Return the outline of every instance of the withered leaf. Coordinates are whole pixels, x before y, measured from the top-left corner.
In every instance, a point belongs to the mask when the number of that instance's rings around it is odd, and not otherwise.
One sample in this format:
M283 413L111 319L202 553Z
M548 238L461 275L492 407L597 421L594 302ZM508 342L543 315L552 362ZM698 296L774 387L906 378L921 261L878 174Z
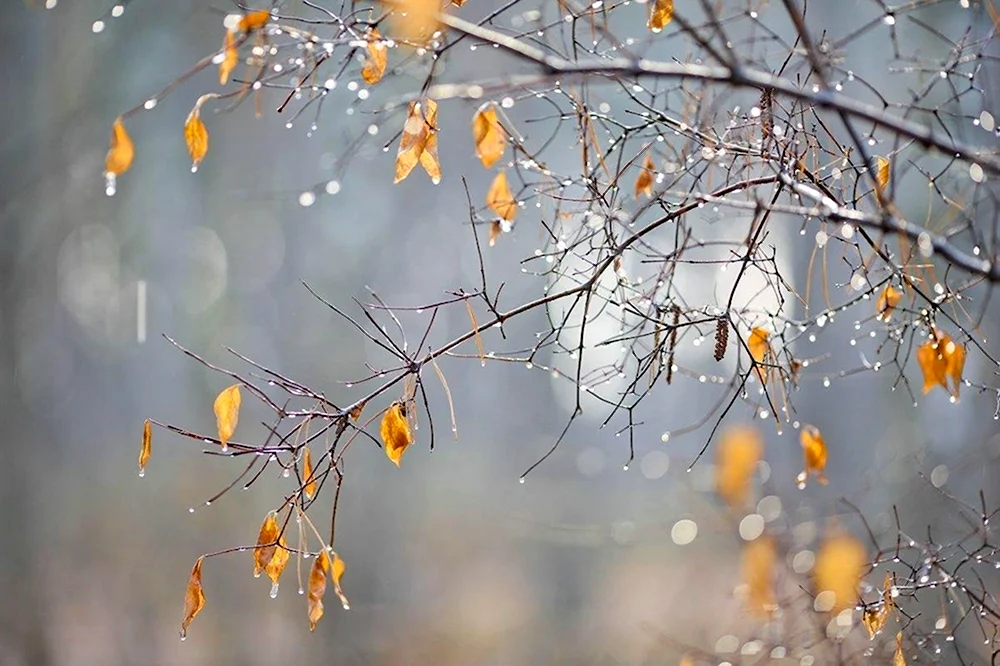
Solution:
M331 577L333 581L336 592L344 609L349 609L349 602L342 590L340 582L346 570L346 563L335 553L331 568Z
M265 572L272 582L272 586L270 594L272 598L277 596L279 580L290 558L290 552L287 548L287 544L283 535L279 538L279 542L270 560L265 567Z
M364 400L358 403L350 410L349 415L352 420L357 421L360 417L363 412L364 408L366 404Z
M113 123L112 134L109 150L106 157L106 173L116 176L128 171L134 158L134 146L131 139L126 130L121 115Z
M377 29L372 28L367 38L367 50L368 56L365 61L361 70L362 77L368 84L373 85L379 82L382 78L387 67L388 57L388 48L382 39Z
M238 24L238 30L242 32L247 32L265 27L271 19L271 15L270 10L260 10L250 11L241 18Z
M386 411L381 422L380 432L387 457L399 468L402 456L406 449L413 441L409 425L399 402L394 402Z
M655 33L660 32L672 19L674 8L674 0L653 0L651 12L647 24L648 29Z
M304 484L304 492L307 498L311 499L315 496L317 485L317 481L314 477L314 472L311 459L311 453L309 448L305 446L303 453L303 470L302 472Z
M903 635L901 631L896 633L896 645L893 658L893 666L907 666L907 662L905 658L903 647Z
M766 384L770 375L770 368L761 366L760 364L769 363L772 352L769 341L770 333L764 328L756 327L752 329L747 341L747 345L753 359L758 365L756 371L761 382Z
M240 385L234 384L219 393L214 403L214 410L217 422L218 436L221 442L222 451L227 451L228 444L237 426L241 401Z
M414 101L410 102L400 142L395 165L395 176L394 183L398 183L407 177L416 165L420 163L436 185L441 179L440 165L437 153L437 103L430 98L422 102Z
M893 312L902 299L902 293L891 285L887 285L878 298L876 304L876 314L878 320L885 321L889 321Z
M196 106L189 114L184 127L184 137L192 162L192 171L196 171L199 165L207 153L209 145L209 135L206 127L200 117L200 109Z
M239 60L239 55L236 46L235 35L233 30L227 30L224 37L223 50L223 58L219 65L219 77L220 85L226 85Z
M271 511L266 516L261 526L257 542L253 552L254 558L254 576L259 577L273 557L276 549L280 530L275 512Z
M195 617L203 608L206 601L202 585L202 578L201 569L204 556L197 559L192 569L186 590L184 608L184 614L181 625L180 635L183 641L186 637L188 628Z
M503 226L500 220L495 220L490 224L489 235L489 246L493 248L503 232Z
M823 472L827 463L828 455L826 444L819 429L811 425L803 425L800 435L800 442L803 449L805 462L803 471L798 475L797 482L800 489L805 487L810 475L815 475L820 483L826 485L828 481Z
M887 572L885 576L881 603L877 606L871 606L866 608L862 617L862 621L869 635L871 640L883 629L894 607L894 604L891 591L892 587L892 578L891 574Z
M152 425L150 419L144 420L142 440L138 461L139 473L140 477L144 476L146 466L151 455L152 433Z
M750 488L751 479L763 452L763 441L757 429L747 426L738 426L727 429L718 444L715 474L715 483L718 494L732 507L739 508L745 504Z
M488 206L505 220L512 221L516 216L518 207L513 195L508 185L506 175L504 171L500 171L496 175L488 191L486 198L486 202Z
M767 616L777 607L774 590L774 566L777 559L777 552L773 540L767 537L761 537L747 543L743 550L741 570L743 581L747 586L747 603L752 612L759 615Z
M876 182L879 188L883 193L886 189L890 179L890 171L891 163L889 159L881 156L875 156L876 170Z
M505 151L507 143L507 135L500 123L496 112L495 105L491 103L484 108L480 108L475 114L472 121L472 129L477 157L485 168L490 168L501 159Z
M308 615L310 627L310 632L314 630L316 625L323 615L324 611L323 599L327 585L327 572L330 568L330 562L328 554L324 548L315 559L311 568L308 584Z
M831 610L834 614L855 605L858 597L857 586L866 563L866 553L861 543L849 535L843 534L836 534L823 542L816 557L813 575L817 593L828 591L833 592L834 598Z
M652 197L653 193L654 177L655 165L651 157L647 152L642 169L635 183L635 198L643 194L648 197Z
M933 336L917 348L916 357L924 378L923 391L925 395L936 386L940 385L946 390L957 400L960 395L960 388L966 355L966 346L953 341L949 335L937 330ZM953 386L949 386L949 377L952 381Z

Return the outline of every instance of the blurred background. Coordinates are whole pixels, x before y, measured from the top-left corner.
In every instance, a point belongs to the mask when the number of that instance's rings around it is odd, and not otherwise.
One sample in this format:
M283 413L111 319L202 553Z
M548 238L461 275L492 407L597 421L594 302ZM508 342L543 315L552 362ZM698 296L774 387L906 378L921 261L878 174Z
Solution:
M753 634L733 593L739 581L740 516L724 510L712 494L712 454L686 473L708 430L670 438L717 398L722 388L684 377L652 394L636 434L633 464L618 421L600 430L606 412L591 404L554 456L519 484L520 474L551 446L572 410L572 388L541 368L453 359L441 363L455 399L460 441L442 437L431 455L423 431L398 470L374 447L355 446L340 506L337 550L345 560L350 612L327 598L327 615L311 635L291 563L276 599L268 598L268 581L253 579L250 553L210 559L203 568L208 603L182 644L177 634L191 564L202 553L255 542L260 521L292 481L267 475L251 489L203 505L239 471L240 464L202 454L198 443L156 430L149 472L140 480L135 465L144 417L212 433L212 399L230 382L184 356L160 337L163 332L216 364L238 367L223 344L346 403L358 395L343 383L388 360L306 292L300 279L345 309L370 286L390 304L417 305L439 299L447 289L476 289L479 277L461 174L475 192L485 192L490 174L476 165L467 125L474 106L463 102L441 104L441 126L459 128L439 146L445 179L435 188L420 171L393 188L389 129L370 138L342 177L332 169L348 143L371 123L364 111L344 112L356 92L341 84L314 131L308 115L288 129L272 94L259 120L248 103L225 115L205 114L212 146L199 172L192 175L180 128L196 98L218 86L213 67L128 123L138 156L113 197L106 196L101 172L114 117L152 96L220 44L227 3L137 1L95 33L109 6L95 0L62 0L45 12L43 3L11 3L0 20L0 157L0 404L4 450L0 472L0 666L317 663L371 664L673 663L688 648L737 652ZM958 405L938 390L914 404L889 373L837 376L873 357L874 342L852 346L854 316L845 312L804 355L833 355L807 375L795 399L799 418L821 428L830 447L829 485L795 489L802 453L793 427L780 435L764 420L767 464L758 477L769 531L792 535L797 551L810 550L832 514L859 528L839 498L850 497L880 534L890 529L894 502L911 530L951 526L956 509L933 486L975 502L980 488L999 507L997 394L967 391ZM542 244L529 209L485 259L494 286L505 280L505 304L540 295L543 282L521 272L519 262ZM874 32L850 52L886 94L902 98L909 82L885 76L888 40ZM880 15L877 4L853 1L815 8L810 20L841 34ZM790 222L785 239L772 232L788 276L801 284L811 250ZM510 323L511 348L525 347L547 326L543 312ZM239 438L262 440L267 411L245 397ZM728 375L712 364L710 340L678 349L687 367ZM713 272L690 273L688 291L712 303L725 281ZM970 19L946 2L926 15L942 31L962 31ZM469 326L463 308L440 317L430 341L443 343ZM568 135L551 151L554 169L573 173L579 150ZM336 177L340 190L303 207L300 193ZM376 91L387 98L418 87L420 78L401 76ZM989 384L995 374L973 352L965 376ZM909 32L930 59L947 56L947 45ZM985 341L996 339L998 319L993 311L979 329ZM987 144L996 138L969 125L959 138ZM713 234L740 238L744 231L722 228L705 213ZM685 45L670 42L655 55L684 57ZM642 27L645 8L636 4L621 11ZM732 421L754 419L754 411L738 403ZM478 61L510 69L499 54ZM436 386L441 431L448 417ZM967 113L978 114L982 100L970 97ZM786 661L810 666L804 651ZM546 113L528 102L523 117ZM139 290L145 289L145 318L139 314ZM427 320L413 315L411 332ZM330 520L317 506L316 524Z

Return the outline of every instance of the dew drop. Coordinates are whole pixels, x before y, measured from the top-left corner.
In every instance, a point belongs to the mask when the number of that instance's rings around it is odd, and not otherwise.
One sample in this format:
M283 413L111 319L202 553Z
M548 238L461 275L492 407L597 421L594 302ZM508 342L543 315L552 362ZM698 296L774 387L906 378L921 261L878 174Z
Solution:
M271 587L269 595L272 599L276 598L278 594L279 584L276 582L274 582Z

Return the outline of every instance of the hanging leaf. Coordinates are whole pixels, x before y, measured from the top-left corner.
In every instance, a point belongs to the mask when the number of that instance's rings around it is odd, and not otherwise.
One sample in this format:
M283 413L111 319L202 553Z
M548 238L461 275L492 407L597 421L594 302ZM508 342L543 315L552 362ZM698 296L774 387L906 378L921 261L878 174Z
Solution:
M747 587L747 603L753 613L767 617L777 607L774 590L774 566L777 560L777 553L773 540L767 537L761 537L749 542L743 549L742 562L742 578Z
M236 44L234 30L227 30L224 37L223 52L223 58L219 65L219 75L220 85L226 85L239 60L239 56Z
M150 419L144 420L142 440L138 461L139 475L141 477L145 475L145 469L151 455L152 433L152 425Z
M490 104L484 108L480 108L473 117L472 128L477 157L485 168L490 168L501 159L505 151L507 143L507 134L499 122L494 103Z
M271 20L271 15L270 10L257 10L249 12L242 17L238 24L238 30L242 32L248 32L262 28Z
M106 157L106 172L111 175L117 176L129 170L134 158L134 146L130 137L127 132L123 122L123 118L120 116L114 121L109 150Z
M314 630L316 625L324 613L323 599L327 585L327 573L330 568L330 560L325 548L315 559L311 568L308 584L308 614L310 631Z
M184 614L181 625L180 635L183 641L186 637L188 628L195 617L203 608L205 604L205 596L203 592L201 569L204 556L197 559L191 572L185 595Z
M404 452L413 441L409 426L401 404L395 401L386 411L381 422L380 432L387 457L399 467Z
M340 582L346 569L346 563L335 553L331 568L332 572L331 577L335 586L335 590L339 598L344 609L349 609L349 602L342 590Z
M817 594L829 590L834 596L831 612L837 613L856 604L858 595L857 587L866 562L865 548L853 537L842 533L828 538L822 544L816 557L813 575Z
M200 106L196 106L189 114L186 122L184 126L184 136L187 147L192 160L192 171L196 171L199 165L207 153L209 144L209 135L206 127L200 117Z
M650 155L647 152L642 169L635 183L635 197L637 198L642 194L648 197L652 197L653 193L654 177L655 165Z
M290 552L287 548L287 544L283 535L279 538L279 542L270 560L265 567L265 572L272 582L270 597L275 598L278 594L279 580L290 558Z
M317 485L317 481L314 477L314 471L312 465L310 449L305 446L303 453L303 479L305 484L304 488L304 492L307 498L311 499L315 496Z
M966 355L966 345L955 343L950 336L937 329L934 334L923 344L916 349L916 357L924 378L923 393L927 394L936 386L940 385L957 400L960 395L960 388ZM948 382L949 377L953 383L951 387Z
M804 488L810 475L815 475L821 484L826 485L828 481L823 472L827 463L828 454L825 442L819 429L811 425L804 425L800 435L800 442L804 452L805 468L797 477L797 482L800 489Z
M966 345L955 343L950 337L945 336L942 353L945 361L945 371L947 376L950 377L953 383L952 394L956 400L960 397L960 388L966 355Z
M883 321L889 321L894 310L901 301L902 297L902 293L891 285L887 285L878 298L876 305L876 315L878 320Z
M763 441L758 431L752 427L740 426L727 429L718 444L715 471L715 483L718 494L732 507L739 508L744 506L750 489L751 479L763 452Z
M649 19L647 25L648 29L655 33L659 32L671 22L674 10L674 0L653 0L652 7Z
M221 442L221 449L224 453L228 448L228 442L234 433L237 426L241 401L240 385L236 384L221 391L214 402L214 410L217 421L218 436Z
M388 55L388 48L382 39L377 29L372 28L367 38L367 48L368 56L366 59L361 71L362 77L368 84L373 85L379 82L382 78L387 67Z
M766 384L770 374L770 368L761 366L761 364L770 363L772 354L771 347L769 341L770 333L765 329L757 327L752 329L747 341L747 345L753 359L758 366L756 371L762 384Z
M894 607L894 604L891 592L892 584L892 579L891 574L887 572L885 577L881 602L879 605L867 607L863 613L862 621L869 635L870 640L874 638L884 627Z
M436 185L441 181L441 174L437 151L437 104L434 100L428 99L423 103L416 101L410 102L400 142L395 165L395 176L394 183L398 183L408 176L417 163L421 164Z
M495 177L488 191L486 198L487 206L498 214L503 220L512 221L516 216L518 207L513 195L508 185L505 172L499 171Z
M503 226L501 220L495 220L490 224L489 235L489 246L493 248L503 232Z
M875 156L876 170L876 182L880 191L885 192L890 179L890 171L891 163L889 159L881 156Z
M280 532L276 512L270 511L266 516L261 526L257 542L253 552L254 558L254 577L259 577L273 557L276 550Z
M903 635L901 631L896 633L896 645L893 660L893 666L907 666L907 661L906 661L903 649Z

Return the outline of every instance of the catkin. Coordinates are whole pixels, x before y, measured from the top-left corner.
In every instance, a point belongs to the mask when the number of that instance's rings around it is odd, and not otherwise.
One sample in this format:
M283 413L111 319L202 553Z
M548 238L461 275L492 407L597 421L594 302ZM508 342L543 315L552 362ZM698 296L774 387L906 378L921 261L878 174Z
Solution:
M671 307L673 315L668 346L668 355L665 379L668 386L671 382L673 373L675 350L677 341L677 334L680 317L680 308L676 304Z
M717 320L715 335L715 342L714 357L717 362L721 362L725 355L728 343L729 327L728 319L724 316L720 316Z

